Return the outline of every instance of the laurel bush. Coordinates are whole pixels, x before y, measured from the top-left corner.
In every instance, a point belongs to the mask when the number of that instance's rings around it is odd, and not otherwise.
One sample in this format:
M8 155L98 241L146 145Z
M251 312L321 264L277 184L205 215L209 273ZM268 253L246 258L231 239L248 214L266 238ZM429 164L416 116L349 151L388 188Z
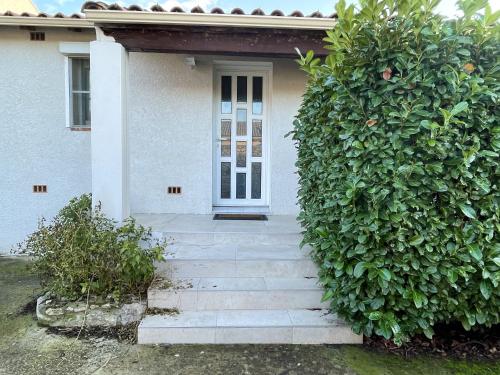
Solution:
M499 323L500 305L500 198L499 49L499 12L493 13L485 1L471 0L458 1L464 16L448 20L434 13L437 0L363 0L359 9L341 2L337 6L338 22L325 39L330 53L324 62L309 52L298 61L309 76L309 83L292 134L298 153L300 219L305 230L304 243L312 244L314 256L320 266L320 279L326 291L323 299L331 301L331 308L347 321L357 333L381 335L400 344L418 332L432 338L434 324L459 320L466 329Z

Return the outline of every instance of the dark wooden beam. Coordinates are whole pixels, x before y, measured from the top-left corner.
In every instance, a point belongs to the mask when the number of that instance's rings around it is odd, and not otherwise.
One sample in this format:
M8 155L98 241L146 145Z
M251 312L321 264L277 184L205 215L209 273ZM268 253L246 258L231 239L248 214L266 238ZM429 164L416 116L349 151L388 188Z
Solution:
M304 53L312 49L317 56L324 56L329 53L324 47L325 32L320 30L271 29L253 28L218 27L179 26L119 25L115 24L109 25L100 25L105 34L113 37L129 51L200 54L275 57L297 57L295 47Z

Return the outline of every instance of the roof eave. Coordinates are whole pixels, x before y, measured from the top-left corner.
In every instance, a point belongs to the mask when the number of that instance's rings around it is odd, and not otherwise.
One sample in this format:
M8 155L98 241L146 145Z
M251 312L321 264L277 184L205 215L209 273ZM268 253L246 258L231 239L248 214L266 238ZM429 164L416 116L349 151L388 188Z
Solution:
M47 27L86 28L94 28L94 23L86 19L72 18L41 17L10 16L0 16L0 26L24 26Z
M127 11L99 10L85 10L86 20L98 24L153 24L164 25L168 24L175 25L204 26L242 27L261 28L324 30L330 29L335 26L336 20L332 18L295 17L281 16L246 15L195 13L165 12L149 12Z

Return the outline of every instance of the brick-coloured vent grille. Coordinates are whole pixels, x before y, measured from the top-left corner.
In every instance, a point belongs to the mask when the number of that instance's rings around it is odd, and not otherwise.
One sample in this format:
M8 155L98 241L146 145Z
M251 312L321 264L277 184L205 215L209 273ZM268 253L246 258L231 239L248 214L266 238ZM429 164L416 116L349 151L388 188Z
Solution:
M30 32L30 40L33 41L45 41L45 33L43 32Z
M33 193L47 193L47 185L33 185Z
M179 195L180 195L182 191L181 187L177 186L169 186L167 189L168 194Z

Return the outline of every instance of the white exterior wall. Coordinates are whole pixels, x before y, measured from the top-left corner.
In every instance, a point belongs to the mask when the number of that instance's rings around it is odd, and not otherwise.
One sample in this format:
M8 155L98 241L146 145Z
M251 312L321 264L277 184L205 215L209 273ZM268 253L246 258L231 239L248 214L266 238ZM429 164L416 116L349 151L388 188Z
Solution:
M212 162L213 60L222 58L199 57L194 70L185 64L184 56L165 54L143 53L129 53L128 109L129 187L130 209L132 213L184 213L207 214L212 212ZM270 208L272 214L296 214L298 210L296 203L297 179L294 164L297 156L291 139L283 137L292 129L293 119L300 104L306 81L306 77L298 68L295 62L288 60L273 60L273 67L271 112L269 118L271 150L270 160L271 176ZM167 186L182 186L183 193L179 196L167 194Z
M212 67L206 64L199 64L193 71L184 63L184 59L181 55L145 53L129 53L128 129L129 163L129 191L130 209L132 213L186 213L205 214L211 212L212 204L211 186L212 182ZM167 186L181 186L183 190L182 196L167 195Z
M284 138L293 128L293 121L301 103L306 84L306 74L300 70L296 62L289 60L279 60L274 62L273 77L272 106L270 120L271 142L271 209L273 214L282 215L298 214L299 209L296 203L297 201L298 177L295 173L296 169L295 164L297 157L295 147L290 137Z
M50 218L73 197L91 191L90 132L72 131L66 128L65 111L65 70L64 57L58 50L60 41L91 41L94 37L93 31L80 33L50 29L46 29L46 42L29 42L29 31L7 28L0 28L0 181L0 253L8 252L11 246L24 239L26 235L36 229L38 218L42 216ZM33 184L47 184L49 193L33 194L32 189Z

